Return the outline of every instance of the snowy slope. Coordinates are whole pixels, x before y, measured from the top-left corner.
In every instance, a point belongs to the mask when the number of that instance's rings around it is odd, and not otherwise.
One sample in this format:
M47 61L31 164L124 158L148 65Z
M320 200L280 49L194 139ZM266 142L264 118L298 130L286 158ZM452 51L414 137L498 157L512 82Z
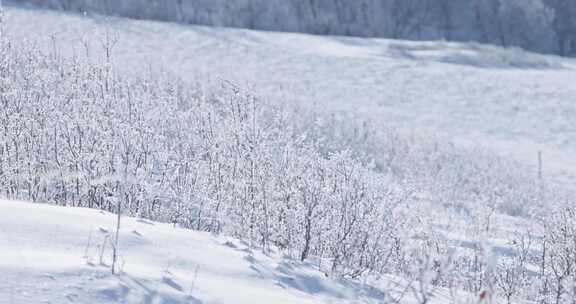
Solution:
M280 101L310 105L323 110L352 112L362 119L372 119L375 123L388 124L414 130L441 134L463 145L485 146L503 155L512 157L535 167L537 151L544 151L544 175L564 181L574 180L576 173L576 66L574 60L530 54L520 51L473 45L437 42L407 42L377 39L361 39L213 28L113 18L107 24L102 17L86 18L76 15L10 6L7 10L8 32L51 47L53 41L70 52L85 57L84 42L93 46L101 45L101 37L108 24L119 40L114 49L115 59L124 68L135 73L146 71L149 65L160 65L190 81L207 74L249 85L260 95Z
M282 257L274 253L267 256L257 250L251 251L247 245L235 240L177 228L168 225L130 218L122 218L120 249L123 265L123 273L117 276L111 275L107 267L100 263L101 244L107 244L106 239L115 225L115 215L89 209L69 208L20 202L0 201L0 303L229 303L234 304L251 303L377 303L383 300L383 291L359 283L333 281L311 267ZM111 253L110 245L106 245L102 262L109 266Z
M119 39L113 50L118 66L136 75L146 72L149 65L161 65L191 82L207 74L246 84L259 94L282 102L296 103L321 110L353 112L360 119L372 119L375 123L397 126L415 131L442 134L463 145L481 145L529 164L535 164L537 151L544 150L545 175L565 181L576 180L576 104L576 64L571 60L482 46L437 42L410 42L287 34L187 26L112 18L110 26ZM64 208L0 201L0 303L111 303L380 303L392 281L374 283L378 288L356 282L334 281L312 267L292 261L275 252L267 256L239 241L180 229L168 225L127 218L123 219L121 247L124 274L112 276L103 264L110 264L110 237L114 224L114 216L94 210ZM93 60L107 25L101 17L89 18L47 11L11 7L7 10L8 32L47 47L57 44L56 49ZM528 230L534 224L496 214L495 236L489 241L497 253L509 252L508 240L519 230ZM471 247L474 231L465 232L448 225L439 229L452 242L463 248ZM436 220L445 216L440 210L427 210L433 225L443 226ZM448 296L440 290L435 299ZM92 45L87 52L82 43ZM401 303L410 302L408 295Z

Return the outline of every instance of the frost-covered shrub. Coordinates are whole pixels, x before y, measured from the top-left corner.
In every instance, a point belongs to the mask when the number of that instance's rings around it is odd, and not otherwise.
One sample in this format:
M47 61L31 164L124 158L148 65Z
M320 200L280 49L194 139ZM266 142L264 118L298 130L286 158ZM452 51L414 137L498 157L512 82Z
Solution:
M0 35L0 196L9 198L114 211L118 203L125 214L173 223L187 228L237 236L266 251L280 249L298 259L317 261L323 271L354 278L369 274L398 274L417 280L426 290L454 286L476 292L487 286L483 279L498 277L488 270L488 249L472 245L471 253L432 233L429 224L435 220L431 207L440 214L460 213L478 232L489 233L493 230L491 219L495 212L527 216L542 215L543 206L557 200L559 195L536 178L524 173L525 168L481 150L460 149L441 139L388 128L375 128L367 121L353 121L346 115L333 115L288 107L279 102L261 100L228 82L208 83L201 88L154 70L140 77L117 74L109 57L103 61L61 57L57 52L45 52L23 42ZM552 268L543 271L548 277Z
M307 138L297 112L287 111L243 92L232 84L225 82L206 91L191 87L166 74L154 73L142 78L124 78L114 72L110 62L95 66L76 59L64 59L53 53L44 53L24 43L17 43L4 39L1 44L0 67L0 183L1 195L9 198L114 211L119 202L125 214L174 223L189 228L243 237L266 250L272 247L284 248L304 260L314 255L332 259L331 268L336 271L360 273L376 267L386 242L381 230L391 227L391 217L401 189L394 189L384 175L370 170L343 148L322 154L315 141Z

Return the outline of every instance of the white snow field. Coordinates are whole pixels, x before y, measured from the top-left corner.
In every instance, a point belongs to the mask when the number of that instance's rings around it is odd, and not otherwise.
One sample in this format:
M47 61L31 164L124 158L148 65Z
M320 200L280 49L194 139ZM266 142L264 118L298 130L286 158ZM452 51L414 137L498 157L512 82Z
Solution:
M275 101L313 108L318 111L351 113L360 120L370 119L374 124L445 138L462 146L483 147L535 168L538 151L543 152L545 178L569 185L576 180L576 60L486 46L441 42L419 42L318 36L203 27L95 16L85 16L9 5L6 9L6 31L45 48L90 60L102 53L95 50L102 46L103 33L107 31L117 40L113 47L115 66L137 77L159 65L189 82L202 82L200 77L220 77L249 88L258 95ZM403 288L400 279L390 277L369 282L338 280L324 275L315 265L297 262L273 250L267 255L239 240L183 229L170 225L126 217L122 218L120 245L122 272L113 276L109 269L115 216L101 211L0 200L0 303L275 303L383 303L390 291L398 298ZM414 231L431 227L450 245L465 253L482 242L494 256L513 256L510 240L519 232L531 231L537 240L542 234L542 223L523 218L489 213L487 221L494 226L484 241L466 220L424 203L410 211L419 222ZM438 287L430 300L434 303L450 303L450 292ZM475 303L478 297L461 295L464 303ZM399 303L418 302L408 293Z
M114 231L116 215L91 209L62 207L1 200L0 205L0 297L0 303L18 304L23 303L203 303L249 304L256 303L383 303L384 297L383 290L357 282L337 281L328 278L311 266L285 259L276 253L265 255L257 250L251 251L247 245L237 240L176 228L171 225L130 218L122 218L120 241L120 253L123 272L117 276L110 273L111 251L109 240ZM434 299L440 303L447 298L441 291ZM402 302L412 303L411 296L407 295ZM102 262L100 257L104 245Z
M79 56L85 56L85 45L100 46L102 33L108 28L119 39L113 50L118 65L132 72L145 71L151 65L159 65L187 80L194 81L198 75L218 76L253 88L257 95L292 103L313 104L318 109L329 111L346 111L372 121L445 136L459 144L486 147L502 155L512 157L532 167L536 167L538 150L543 152L545 177L563 181L576 181L576 64L574 60L478 45L438 42L406 42L390 40L315 36L302 34L261 32L247 30L214 28L115 18L90 17L36 9L11 6L6 9L8 31L40 44L55 45Z

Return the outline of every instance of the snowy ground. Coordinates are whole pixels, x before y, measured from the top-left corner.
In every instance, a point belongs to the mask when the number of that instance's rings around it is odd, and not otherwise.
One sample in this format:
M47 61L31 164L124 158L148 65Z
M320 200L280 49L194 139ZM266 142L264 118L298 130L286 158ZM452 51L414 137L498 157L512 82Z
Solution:
M118 66L136 74L147 70L149 64L162 66L189 81L207 73L250 86L261 96L314 107L321 110L353 112L360 118L422 132L437 133L469 146L480 145L532 165L536 164L537 151L543 151L545 174L567 183L576 179L576 61L482 46L436 42L406 42L377 39L362 39L210 28L112 18L109 25L120 39L114 49ZM99 211L0 201L0 303L368 303L380 303L386 288L375 288L355 282L333 281L308 265L300 264L276 254L266 256L239 241L180 229L168 225L127 218L123 221L121 246L124 274L112 277L100 262L100 251L114 227L114 216ZM97 46L107 26L102 18L85 18L76 15L15 7L7 7L8 32L52 48L53 41L64 51L85 56L84 42ZM531 225L523 220L498 216L501 238L492 240L503 252L509 235ZM448 231L447 237L465 247L470 232ZM103 262L109 264L110 248L107 244Z
M0 200L0 304L57 303L126 303L133 304L150 303L235 304L272 303L277 304L332 303L390 303L392 298L402 303L417 303L409 286L418 286L395 277L388 276L360 281L329 278L317 269L317 264L302 263L273 250L267 254L236 239L183 229L167 224L122 216L120 239L120 274L112 275L110 269L116 215L92 209L64 207L23 202ZM510 250L507 241L521 226L524 230L531 225L524 220L505 216L497 216L498 235L490 239L494 251L505 255ZM473 244L464 232L444 232L453 245L466 249ZM431 304L454 302L450 291L438 287L431 298ZM457 303L476 303L472 295L458 291Z
M318 271L316 265L301 263L274 251L266 254L239 240L178 228L173 225L126 217L122 217L120 238L121 274L115 275L110 274L111 252L116 215L92 209L65 207L0 200L0 304L51 303L55 304L74 303L175 303L209 304L296 303L388 303L385 296L390 293L402 303L417 303L409 290L404 296L398 295L405 289L407 282L389 276L369 283L347 280L335 280ZM514 232L508 230L527 225L521 219L498 217L501 236L491 240L496 251L507 251L506 238ZM471 245L464 232L447 234L455 245L464 248ZM448 290L437 289L430 303L449 303L451 298ZM460 293L459 300L464 302L471 295Z
M258 303L382 303L384 290L356 282L331 280L310 266L284 258L277 254L264 255L258 250L250 250L247 245L237 240L176 228L170 225L123 217L120 242L123 273L117 276L111 275L107 266L111 261L111 248L106 240L113 231L115 224L115 215L89 209L60 207L20 202L0 201L0 295L0 303L20 304L27 303L221 303L247 304ZM100 261L101 245L105 245L102 265ZM410 303L410 296L406 296L404 300Z
M150 64L161 65L191 82L199 75L214 75L253 87L258 94L286 102L310 104L322 110L353 112L362 119L371 118L374 122L441 134L463 145L481 145L535 167L538 151L543 151L545 175L566 182L576 182L576 61L484 46L437 42L405 42L388 40L314 36L302 34L272 33L245 30L223 29L113 18L108 23L120 40L114 49L116 61L125 69L137 72L146 70ZM54 36L59 46L80 55L85 54L82 41L97 45L107 25L102 18L84 18L78 15L14 7L8 7L7 14L9 31L36 42L51 45Z

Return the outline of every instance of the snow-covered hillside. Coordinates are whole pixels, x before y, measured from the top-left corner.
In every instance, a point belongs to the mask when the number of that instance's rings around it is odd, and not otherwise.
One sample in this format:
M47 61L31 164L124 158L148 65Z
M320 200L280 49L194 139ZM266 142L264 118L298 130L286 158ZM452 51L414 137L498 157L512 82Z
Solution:
M8 6L0 38L0 188L0 217L0 300L18 303L48 301L58 303L306 303L487 303L523 301L558 303L576 297L576 272L576 214L573 191L564 186L576 180L575 105L576 61L472 44L344 38L199 27L112 18L82 16ZM17 200L86 207L125 214L121 224L119 275L108 274L115 227L115 215L95 210L22 203ZM543 152L543 172L536 172L538 150Z
M543 151L545 177L572 179L576 174L575 106L576 90L576 64L573 60L478 45L436 42L407 42L377 39L363 39L225 29L110 18L110 29L120 38L114 49L115 58L122 68L131 71L145 71L149 65L160 65L188 80L194 81L200 75L208 74L251 86L259 95L284 102L315 103L316 109L354 113L362 119L371 118L374 123L399 126L420 132L424 129L433 134L440 134L466 145L481 145L535 167L537 163L537 151ZM101 18L91 18L50 11L7 7L8 31L50 48L54 43L68 53L81 56L86 53L83 42L98 48L107 23Z
M238 240L177 228L170 225L131 218L122 218L120 239L121 273L116 276L110 274L111 242L116 220L115 215L95 210L79 208L69 208L1 200L0 208L0 304L45 303L134 303L248 304L257 303L293 304L316 303L383 303L387 289L374 287L360 282L333 280L308 265L288 259L277 253L263 254L258 250L251 250L248 245ZM407 295L404 300L410 302L411 296Z

